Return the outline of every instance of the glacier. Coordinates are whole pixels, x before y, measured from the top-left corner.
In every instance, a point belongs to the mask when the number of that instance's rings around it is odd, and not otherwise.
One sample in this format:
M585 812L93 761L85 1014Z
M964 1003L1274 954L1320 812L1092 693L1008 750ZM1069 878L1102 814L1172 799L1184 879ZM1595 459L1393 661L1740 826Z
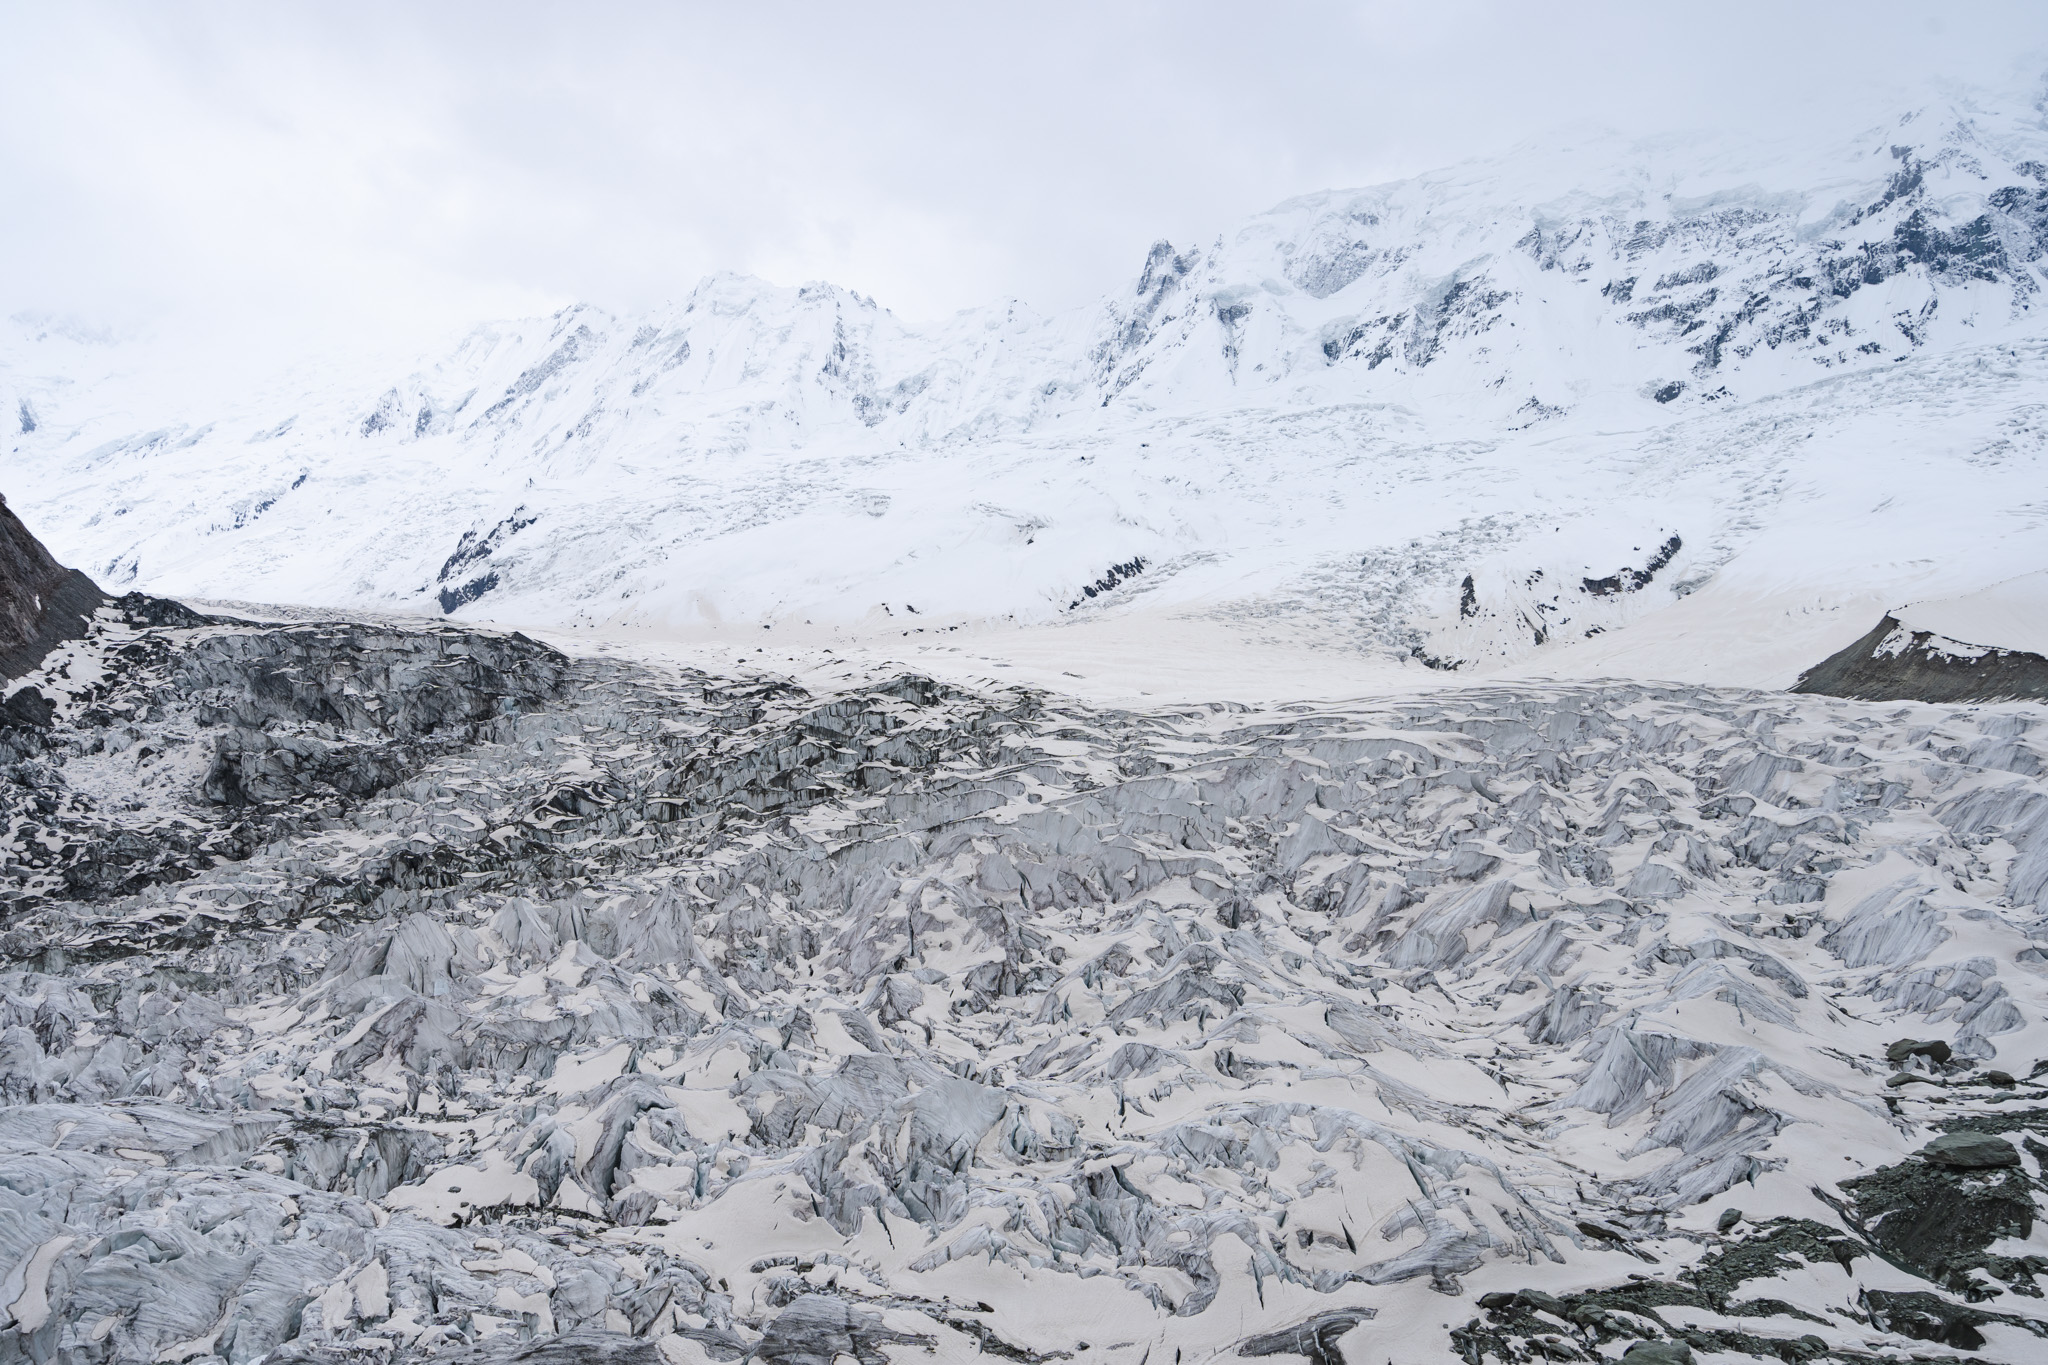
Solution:
M854 291L719 275L645 316L587 306L480 327L423 361L308 360L241 388L174 381L142 343L45 317L10 319L0 354L0 1365L511 1365L1012 1361L1848 1362L2040 1359L2048 1318L2048 757L2040 672L2048 134L2042 104L1981 94L1910 110L1845 146L1573 137L1385 186L1297 198L1207 245L1157 244L1113 297L1061 316L1010 303L914 325Z
M1143 1360L1237 1354L1348 1360L1819 1360L2039 1358L2048 1122L2048 777L2036 704L1941 706L1657 684L1509 683L1378 701L1112 709L1025 687L966 689L903 671L814 691L768 671L719 674L471 627L205 615L132 593L14 684L0 726L9 783L0 967L0 1261L9 1264L0 1359L46 1361L522 1361Z

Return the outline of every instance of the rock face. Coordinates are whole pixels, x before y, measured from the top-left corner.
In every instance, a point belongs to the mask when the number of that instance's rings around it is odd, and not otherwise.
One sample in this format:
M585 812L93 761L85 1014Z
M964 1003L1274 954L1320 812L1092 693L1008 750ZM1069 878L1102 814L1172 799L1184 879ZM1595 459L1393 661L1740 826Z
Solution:
M1931 1340L2005 1361L2038 1358L2044 1091L2048 787L2029 707L1935 708L1668 687L1504 687L1349 706L1111 711L1019 689L964 690L908 674L817 695L770 676L729 677L563 653L515 635L339 622L261 627L115 603L36 675L38 722L1 727L4 920L0 955L0 1362L745 1361L1308 1359L1899 1358Z
M1793 691L1878 701L1913 700L1954 703L2025 699L2048 700L2048 657L2028 651L1977 645L1947 638L1930 631L1912 629L1894 616L1887 614L1871 632L1802 675Z
M60 566L0 496L0 682L17 678L34 669L55 646L84 633L86 622L105 596L86 574Z

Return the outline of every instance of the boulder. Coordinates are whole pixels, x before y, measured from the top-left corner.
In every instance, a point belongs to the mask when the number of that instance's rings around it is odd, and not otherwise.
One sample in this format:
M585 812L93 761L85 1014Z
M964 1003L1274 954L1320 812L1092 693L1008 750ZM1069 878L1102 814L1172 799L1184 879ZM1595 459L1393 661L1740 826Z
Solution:
M1621 1359L1627 1365L1694 1365L1695 1358L1689 1345L1679 1339L1661 1342L1637 1341L1630 1346Z
M1989 1169L2020 1166L2019 1154L2013 1146L2001 1138L1987 1134L1967 1132L1947 1133L1929 1143L1918 1154L1925 1160L1939 1165L1960 1169Z

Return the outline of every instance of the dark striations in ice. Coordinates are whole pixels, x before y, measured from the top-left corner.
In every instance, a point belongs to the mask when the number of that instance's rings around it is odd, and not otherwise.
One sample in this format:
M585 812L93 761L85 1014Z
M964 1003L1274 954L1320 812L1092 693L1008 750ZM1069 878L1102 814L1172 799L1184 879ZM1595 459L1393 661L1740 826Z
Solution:
M1253 1336L1240 1343L1237 1354L1243 1357L1285 1355L1305 1357L1313 1365L1344 1365L1344 1356L1337 1342L1360 1324L1373 1318L1377 1311L1371 1308L1332 1309L1318 1314L1292 1327Z

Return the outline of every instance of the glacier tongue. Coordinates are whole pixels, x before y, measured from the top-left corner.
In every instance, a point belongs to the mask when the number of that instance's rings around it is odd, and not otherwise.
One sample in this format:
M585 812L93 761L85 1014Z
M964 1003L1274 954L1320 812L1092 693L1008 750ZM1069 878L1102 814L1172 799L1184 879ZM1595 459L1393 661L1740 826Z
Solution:
M739 1360L1146 1359L1222 1354L1435 1360L1739 1357L1864 1360L1944 1345L2011 1362L2039 1357L2047 1038L2048 928L2039 898L2048 796L2033 709L1885 704L1663 685L1521 683L1370 703L1105 709L1047 693L879 674L820 692L762 672L721 675L469 629L207 620L129 599L29 678L55 710L0 731L9 774L0 1004L0 1354L41 1361Z

